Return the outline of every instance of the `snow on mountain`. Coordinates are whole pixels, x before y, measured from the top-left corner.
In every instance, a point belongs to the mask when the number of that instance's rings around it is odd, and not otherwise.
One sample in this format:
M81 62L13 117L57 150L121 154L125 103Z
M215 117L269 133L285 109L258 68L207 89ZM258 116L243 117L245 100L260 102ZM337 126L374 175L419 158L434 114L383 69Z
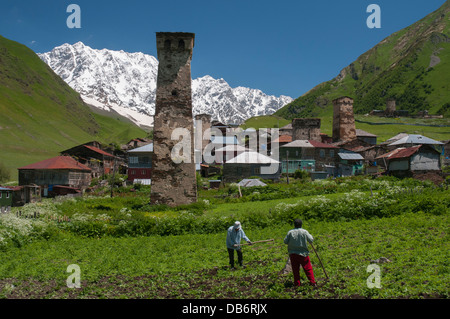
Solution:
M55 48L49 52L37 55L47 64L67 83L82 96L85 102L101 109L114 111L128 118L139 125L152 126L155 107L158 62L155 57L141 53L129 53L122 51L114 51L105 49L97 50L78 42L73 45L65 44ZM266 95L262 91L243 87L231 88L224 79L215 79L208 75L192 80L193 111L194 115L204 113L211 114L213 119L226 123L241 123L253 116L271 114L294 99L285 95L278 97Z

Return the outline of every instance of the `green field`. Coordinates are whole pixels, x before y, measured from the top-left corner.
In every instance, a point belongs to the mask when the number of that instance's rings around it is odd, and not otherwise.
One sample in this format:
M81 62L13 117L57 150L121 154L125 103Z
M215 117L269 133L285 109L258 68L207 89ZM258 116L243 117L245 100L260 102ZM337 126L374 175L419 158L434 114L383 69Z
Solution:
M0 296L4 298L96 298L114 299L118 298L267 299L299 299L310 298L329 299L368 298L375 299L420 298L449 298L449 220L450 194L445 187L436 187L429 183L410 180L347 178L332 181L310 182L297 181L290 184L273 184L268 188L246 189L241 199L232 185L211 194L206 190L201 190L199 203L171 209L163 206L153 207L147 205L149 190L144 187L133 192L116 192L113 198L92 196L81 199L56 202L50 200L14 209L13 214L0 216ZM298 217L304 219L304 226L315 238L314 244L324 264L329 280L327 280L315 254L310 254L318 285L317 289L306 285L295 289L292 284L292 273L281 274L288 256L283 240L293 220ZM244 260L246 268L229 269L225 241L226 229L237 219L241 221L250 240L274 239L274 243L263 243L244 247ZM381 257L387 258L390 262L377 264L381 272L381 288L368 288L368 266ZM80 266L81 288L67 288L68 266L73 264ZM37 219L26 218L37 211L41 213ZM70 222L57 220L63 216L70 216ZM23 216L15 217L19 209ZM302 280L306 283L305 275L301 272Z

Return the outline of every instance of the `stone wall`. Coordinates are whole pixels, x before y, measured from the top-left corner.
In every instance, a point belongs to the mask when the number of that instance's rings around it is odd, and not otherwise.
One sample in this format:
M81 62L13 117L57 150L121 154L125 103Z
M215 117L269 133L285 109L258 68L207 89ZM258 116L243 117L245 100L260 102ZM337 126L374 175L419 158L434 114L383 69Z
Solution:
M320 130L321 122L320 118L296 118L292 120L292 133L293 141L298 140L313 140L321 142Z

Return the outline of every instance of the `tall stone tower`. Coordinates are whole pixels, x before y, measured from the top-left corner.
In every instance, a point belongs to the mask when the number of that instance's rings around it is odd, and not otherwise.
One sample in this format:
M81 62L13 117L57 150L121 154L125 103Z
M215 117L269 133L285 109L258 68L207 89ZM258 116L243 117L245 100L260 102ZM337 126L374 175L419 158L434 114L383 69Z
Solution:
M356 132L354 115L353 108L353 99L349 97L344 96L333 100L333 126L332 137L334 142L346 140L351 140L356 139Z
M388 98L386 101L386 107L385 114L389 116L393 116L395 114L396 110L396 100L393 98Z
M191 33L171 32L156 32L157 50L159 64L158 69L153 139L154 149L152 161L153 166L151 191L150 200L151 204L165 204L171 206L191 203L197 201L196 174L194 156L194 131L192 107L191 78L191 63L195 34ZM182 156L182 160L173 153L175 145L180 146L180 143L185 147L179 152Z
M196 127L198 131L196 131L195 140L195 148L200 151L203 152L206 146L209 144L211 135L211 134L206 130L211 129L211 124L212 116L208 114L198 114L195 116L195 120L197 125Z
M321 121L320 118L296 118L292 120L292 141L299 140L308 140L321 141L320 132Z

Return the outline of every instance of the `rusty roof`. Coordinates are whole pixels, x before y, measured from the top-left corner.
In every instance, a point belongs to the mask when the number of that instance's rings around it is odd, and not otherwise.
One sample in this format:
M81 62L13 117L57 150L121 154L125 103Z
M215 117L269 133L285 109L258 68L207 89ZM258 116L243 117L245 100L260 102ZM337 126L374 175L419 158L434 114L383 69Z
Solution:
M412 147L408 148L405 148L400 150L396 153L389 157L390 160L395 159L407 158L411 156L417 152L421 147L423 145L420 145Z
M24 169L31 169L29 170L38 169L61 169L72 170L91 171L90 168L78 162L70 156L58 156L53 158L48 159L22 167L18 168L19 170Z
M111 157L115 157L115 156L96 147L87 145L84 145L84 147L85 147L100 154Z

